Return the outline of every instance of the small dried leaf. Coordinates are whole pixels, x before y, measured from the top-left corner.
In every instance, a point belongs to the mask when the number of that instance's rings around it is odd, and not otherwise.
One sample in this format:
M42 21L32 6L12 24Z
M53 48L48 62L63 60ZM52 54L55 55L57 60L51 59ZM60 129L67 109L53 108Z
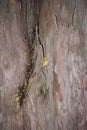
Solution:
M19 102L20 98L21 97L16 97L15 101L16 99L16 103Z
M43 67L48 66L48 61L46 57L44 57Z

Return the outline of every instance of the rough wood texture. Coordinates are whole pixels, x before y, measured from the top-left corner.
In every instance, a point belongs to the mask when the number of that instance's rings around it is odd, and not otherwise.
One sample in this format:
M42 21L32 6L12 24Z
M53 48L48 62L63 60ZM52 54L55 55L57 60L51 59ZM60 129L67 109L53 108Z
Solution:
M0 3L0 130L87 130L87 74L87 12L87 4L86 0L24 0L7 0L1 0ZM23 105L20 109L19 105L15 101L15 94L19 86L22 85L25 79L25 76L27 64L31 64L31 60L34 67L31 76L29 80L29 92ZM44 61L43 53L43 49L41 45L43 45L44 49L45 56L48 60L49 64L45 67L43 67L43 59ZM37 26L39 23L39 30L37 33ZM39 36L40 42L38 39Z

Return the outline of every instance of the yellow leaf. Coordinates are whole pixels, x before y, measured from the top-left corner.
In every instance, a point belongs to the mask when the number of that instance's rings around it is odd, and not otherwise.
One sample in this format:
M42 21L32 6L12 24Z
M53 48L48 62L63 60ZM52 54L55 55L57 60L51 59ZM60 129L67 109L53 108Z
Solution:
M46 57L44 57L43 67L48 66L48 61Z
M19 102L20 98L21 97L16 97L15 101L16 99L16 103Z

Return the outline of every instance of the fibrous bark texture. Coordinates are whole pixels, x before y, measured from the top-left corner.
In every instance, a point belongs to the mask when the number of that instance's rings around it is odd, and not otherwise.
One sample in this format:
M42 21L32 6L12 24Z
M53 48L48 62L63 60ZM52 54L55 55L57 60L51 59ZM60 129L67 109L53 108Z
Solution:
M86 0L0 0L0 130L87 130L87 68L87 4ZM26 90L26 95L22 94L23 98L23 103L21 107L15 96L18 92L21 87L24 90ZM27 91L25 88L26 78L27 76L27 86L28 84ZM44 62L48 62L48 63L44 65Z

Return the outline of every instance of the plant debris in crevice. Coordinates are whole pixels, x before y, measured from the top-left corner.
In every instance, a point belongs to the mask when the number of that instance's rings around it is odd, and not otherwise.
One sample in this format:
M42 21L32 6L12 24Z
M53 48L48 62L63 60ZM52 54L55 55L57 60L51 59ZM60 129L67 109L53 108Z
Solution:
M36 36L36 31L35 33L36 28L35 25L32 32L31 33L31 37L29 37L28 32L27 28L28 30L27 23L28 25L27 20L27 0L24 2L22 1L24 0L18 0L21 4L21 8L23 8L23 10L25 13L25 19L26 23L25 21L26 30L24 30L26 35L25 36L28 44L29 52L29 64L27 63L25 75L25 80L22 86L19 86L17 91L15 95L15 99L16 101L20 106L20 108L23 104L28 94L29 90L29 80L33 73L35 66L34 68L35 64L35 60L37 59L34 58L35 48L35 41L34 43Z
M32 42L32 44L29 44L29 63L26 68L25 80L22 86L19 86L17 92L15 96L16 102L19 103L20 106L22 106L24 101L25 101L26 96L27 97L29 90L29 80L33 73L35 64L34 53L34 47L35 49L34 45L35 47L34 43L35 35L31 36L33 37Z

